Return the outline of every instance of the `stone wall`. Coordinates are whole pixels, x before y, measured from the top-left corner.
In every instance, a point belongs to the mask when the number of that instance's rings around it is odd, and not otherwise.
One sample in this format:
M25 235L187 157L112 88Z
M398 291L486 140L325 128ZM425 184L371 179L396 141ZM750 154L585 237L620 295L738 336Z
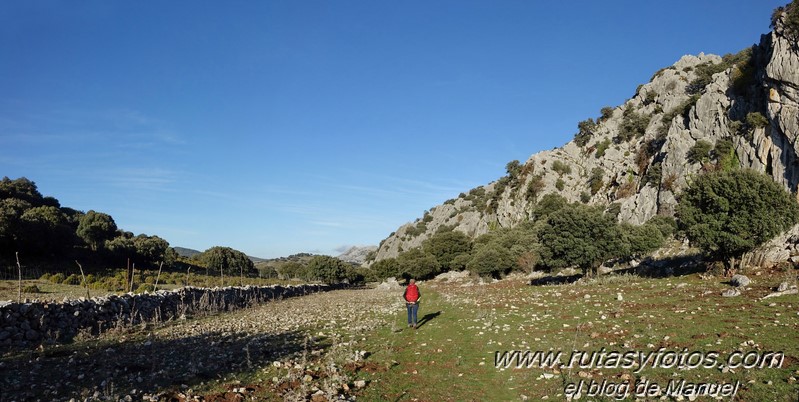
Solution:
M46 344L69 342L80 332L95 335L113 328L122 328L144 323L184 318L197 314L203 314L235 310L274 300L340 288L333 285L310 284L294 286L230 287L209 289L205 288L186 287L170 291L162 290L152 293L115 295L66 301L61 303L43 302L18 303L12 302L0 303L0 349L11 349L31 347Z

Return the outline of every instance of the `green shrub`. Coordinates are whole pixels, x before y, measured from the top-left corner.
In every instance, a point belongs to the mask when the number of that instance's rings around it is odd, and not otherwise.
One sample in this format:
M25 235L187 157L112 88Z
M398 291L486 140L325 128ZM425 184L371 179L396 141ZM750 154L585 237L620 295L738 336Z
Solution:
M49 281L51 277L51 274L47 273L44 273L39 279L43 281Z
M604 173L603 169L597 167L592 169L591 176L589 179L589 184L591 191L591 195L595 195L604 186L603 177Z
M755 74L756 70L752 56L752 48L748 48L741 52L736 57L738 59L732 69L731 74L732 87L735 92L742 95L747 95L750 89L756 80Z
M65 278L65 275L62 273L57 273L49 277L50 282L58 284L63 282Z
M662 167L660 162L658 162L653 164L648 168L641 181L641 185L642 187L647 184L649 184L654 187L656 187L660 184L662 176Z
M740 255L753 249L794 225L799 219L799 206L792 195L767 175L747 169L738 169L729 171L719 171L698 176L683 193L678 204L678 213L681 228L691 242L709 256L721 260L728 261L728 268L735 269L734 260Z
M545 184L542 175L539 174L532 177L527 187L525 195L527 199L532 201L536 200L538 196L544 188Z
M644 135L651 118L651 116L647 115L639 114L632 110L633 109L629 107L624 110L622 121L619 126L617 138L619 142L626 142L633 138L639 137Z
M80 285L81 283L81 279L78 275L74 274L71 274L62 281L63 284L74 285Z
M29 293L39 293L41 292L37 285L35 284L30 284L28 285L27 285L22 288L22 292Z
M587 119L578 123L578 133L575 134L574 139L575 143L579 146L582 147L586 145L592 137L597 127L597 123L591 118Z
M692 95L701 93L704 88L712 81L712 76L729 68L729 65L723 62L718 63L709 62L698 65L695 69L697 77L686 86L686 92Z
M307 270L309 277L313 280L317 280L328 284L340 282L348 278L348 271L349 265L338 258L327 256L315 256L308 262Z
M769 123L768 119L759 112L749 112L746 117L746 122L750 127L755 128L762 128L766 127Z
M725 138L717 141L715 146L712 152L714 157L716 160L717 167L721 170L728 171L737 168L740 164L732 142L730 139Z
M143 283L139 285L135 291L135 293L153 292L155 289L153 284L147 283Z
M610 139L606 139L596 145L596 149L595 156L597 158L602 158L605 154L606 151L611 144L611 140Z
M662 234L664 239L672 236L676 232L677 228L677 222L673 217L661 215L657 215L649 219L646 223L647 225L651 225L657 228Z
M559 160L555 160L552 164L552 170L556 172L561 176L565 174L571 174L572 171L570 165Z
M795 42L799 39L799 5L794 1L785 6L775 9L771 17L771 27L775 28L780 17L785 13L785 17L783 21L784 33L787 38Z
M373 277L377 280L383 280L390 277L399 278L401 277L401 273L399 264L395 258L387 258L373 263L370 267L371 272L372 270L372 275L368 275L367 277Z
M599 120L602 121L609 119L613 114L614 108L605 106L607 107L602 108L600 112L601 116Z
M709 159L712 146L710 143L704 140L698 140L688 151L686 156L688 161L692 163L701 163L706 161Z
M475 252L471 259L467 264L467 269L472 272L476 273L481 276L488 277L498 277L502 274L514 268L514 262L508 250L502 247L484 246Z
M565 183L564 182L561 178L558 178L555 184L556 189L560 191L562 191L564 188Z
M649 91L651 92L647 92L645 96L643 101L644 105L648 105L655 102L657 95L654 91Z
M440 273L440 265L437 260L432 254L424 252L421 248L415 248L403 253L396 258L399 265L402 277L406 278L423 279L430 278Z

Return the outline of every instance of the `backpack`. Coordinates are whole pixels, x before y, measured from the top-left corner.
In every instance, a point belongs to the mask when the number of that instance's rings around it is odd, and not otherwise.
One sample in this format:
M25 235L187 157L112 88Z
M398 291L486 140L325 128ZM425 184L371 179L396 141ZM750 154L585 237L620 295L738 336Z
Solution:
M409 285L406 289L405 294L404 296L406 301L411 302L415 302L417 301L419 297L419 293L418 288L414 283L413 285Z

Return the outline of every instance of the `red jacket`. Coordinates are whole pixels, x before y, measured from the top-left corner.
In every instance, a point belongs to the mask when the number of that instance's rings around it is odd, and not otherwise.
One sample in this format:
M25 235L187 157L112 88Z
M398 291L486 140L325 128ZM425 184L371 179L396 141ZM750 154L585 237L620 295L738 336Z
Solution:
M414 303L418 301L420 297L420 293L416 284L411 284L406 287L406 288L403 296L406 301L410 303Z

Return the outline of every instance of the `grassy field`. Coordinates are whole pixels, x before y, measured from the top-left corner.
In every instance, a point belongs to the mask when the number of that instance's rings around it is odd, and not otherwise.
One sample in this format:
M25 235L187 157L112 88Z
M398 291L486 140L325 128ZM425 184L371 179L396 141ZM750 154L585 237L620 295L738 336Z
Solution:
M570 383L576 388L584 380L582 399L586 399L589 382L612 384L632 384L626 399L635 399L635 383L655 384L662 388L661 397L672 380L685 380L689 383L740 384L734 399L746 401L795 401L799 387L796 383L799 367L799 299L796 295L759 301L778 281L763 276L755 277L754 285L738 298L722 298L721 292L730 287L719 278L701 279L699 274L661 279L619 277L569 285L532 287L522 282L507 281L480 287L461 287L458 283L428 284L421 314L431 318L418 331L406 330L396 335L384 328L372 337L376 361L397 361L392 369L373 377L373 385L364 392L368 400L564 400ZM587 357L582 368L576 361L571 367L497 368L494 363L497 350L563 351L562 362L567 363L573 352L620 352L635 351L656 353L662 348L666 352L718 354L720 362L737 351L750 354L752 360L771 351L784 352L784 360L779 368L728 369L720 368L615 368L612 359L592 364ZM592 397L587 400L610 400L625 394L618 389L614 394L607 385L605 397Z
M55 301L59 302L65 299L78 299L87 296L87 291L85 287L78 285L73 285L62 283L54 283L50 280L34 279L23 279L21 298L25 300ZM237 286L241 283L246 285L265 286L277 284L286 285L297 284L301 282L274 279L254 278L227 277L224 282L224 286ZM17 301L19 294L19 280L0 280L0 301L8 300ZM219 277L210 277L192 274L189 284L193 286L202 287L210 287L221 286L223 283ZM122 290L112 290L106 289L101 286L89 286L89 297L103 296L109 294L121 294L126 292ZM170 290L182 287L185 280L168 282L159 282L158 289ZM155 273L150 273L149 284L154 284ZM33 285L37 288L37 292L24 291L26 288L30 289ZM138 279L134 286L136 288L144 282ZM173 282L182 282L179 285Z
M683 391L690 391L691 384L718 384L724 400L749 401L796 401L799 393L799 295L761 299L783 280L796 280L796 270L788 272L761 271L748 273L753 282L739 297L725 298L720 294L731 287L725 278L694 274L664 278L611 275L566 285L531 286L524 279L511 279L477 286L470 278L453 281L429 281L422 283L421 326L416 330L406 328L400 290L345 290L272 303L248 311L164 324L157 329L129 329L120 342L119 333L44 350L38 359L56 368L71 356L99 354L111 342L133 350L145 343L166 345L188 356L195 347L205 355L238 356L236 363L215 364L213 372L184 373L181 385L145 379L141 382L117 380L117 391L122 395L134 388L173 397L186 389L209 400L235 400L235 394L265 400L312 398L314 392L355 396L360 400L419 401L567 400L583 382L579 400L636 400L636 383L653 393L637 400L690 400L674 393L684 379ZM561 362L568 365L495 366L497 351L561 352ZM651 354L643 365L612 359L613 352ZM92 389L92 381L76 381L83 391L58 388L60 393L84 394ZM3 356L4 368L19 364L24 357L19 353ZM723 364L732 356L734 364L746 360L752 368L730 367ZM199 331L219 338L197 341L197 328L214 328ZM589 395L592 381L596 389L603 383L604 395ZM277 315L278 325L254 325ZM241 363L242 345L248 345L247 365ZM147 369L156 373L164 362L150 362ZM672 364L674 357L683 359L683 364ZM86 378L102 379L85 372ZM351 359L360 351L362 359ZM714 400L702 395L697 400Z

